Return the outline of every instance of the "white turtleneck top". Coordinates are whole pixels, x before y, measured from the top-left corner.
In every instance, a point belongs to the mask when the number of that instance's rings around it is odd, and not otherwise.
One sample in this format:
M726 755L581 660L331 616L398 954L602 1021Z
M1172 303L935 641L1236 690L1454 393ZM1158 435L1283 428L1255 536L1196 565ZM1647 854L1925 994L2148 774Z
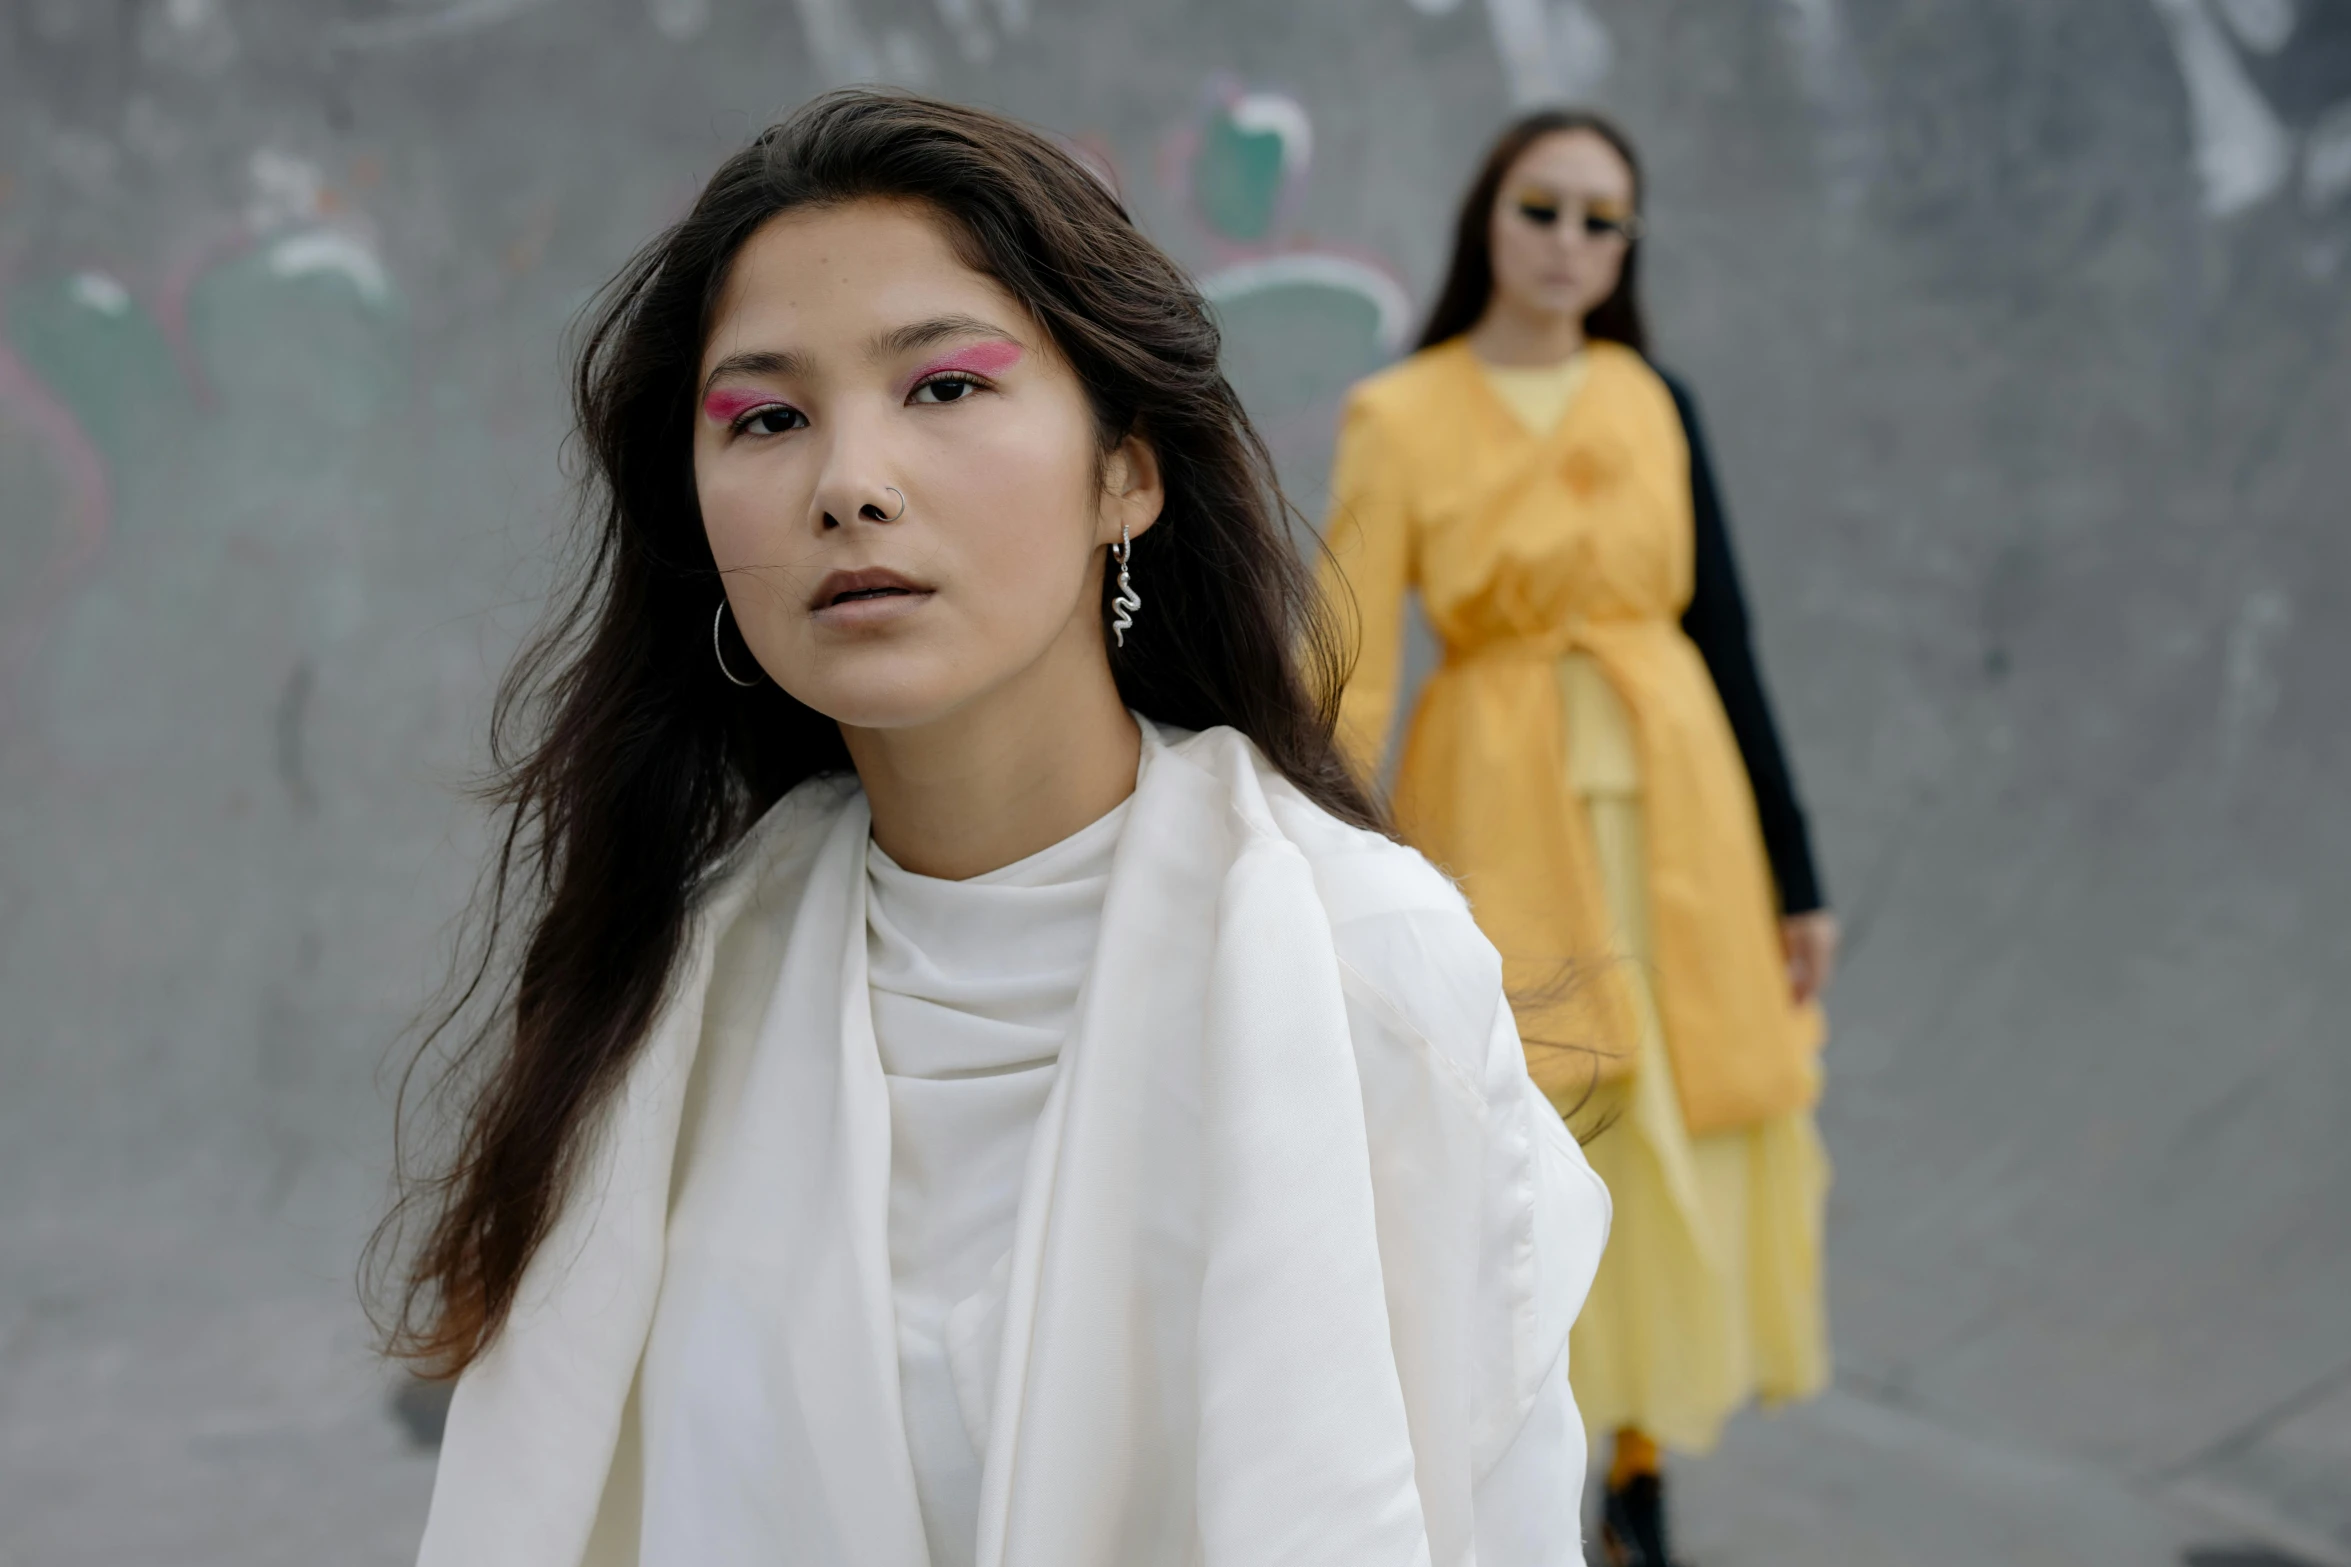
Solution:
M892 1112L888 1233L905 1427L932 1567L969 1567L975 1558L980 1477L1002 1329L1005 1285L1029 1149L1095 951L1113 852L1129 811L1125 803L1076 834L1012 865L961 882L914 875L869 842L867 917L871 1007Z

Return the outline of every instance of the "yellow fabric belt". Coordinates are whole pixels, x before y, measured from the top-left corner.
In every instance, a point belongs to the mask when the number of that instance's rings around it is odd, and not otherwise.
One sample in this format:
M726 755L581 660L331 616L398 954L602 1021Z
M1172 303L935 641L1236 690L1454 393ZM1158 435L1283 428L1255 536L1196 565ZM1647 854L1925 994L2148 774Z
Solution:
M1645 624L1638 618L1593 622L1577 618L1544 635L1496 640L1468 649L1446 648L1446 663L1458 667L1492 659L1542 659L1553 663L1559 683L1566 747L1565 763L1569 787L1579 795L1639 796L1642 788L1637 738L1632 715L1596 657L1575 645L1589 625L1618 629Z

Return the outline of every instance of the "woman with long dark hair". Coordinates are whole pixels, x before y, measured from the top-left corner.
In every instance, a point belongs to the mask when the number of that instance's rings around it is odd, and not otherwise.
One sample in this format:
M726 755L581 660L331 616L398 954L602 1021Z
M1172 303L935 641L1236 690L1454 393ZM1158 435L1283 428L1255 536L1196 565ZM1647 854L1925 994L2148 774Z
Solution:
M1574 1390L1592 1432L1613 1436L1603 1540L1616 1563L1665 1567L1660 1445L1703 1452L1728 1414L1754 1393L1781 1400L1817 1391L1828 1373L1818 1245L1827 1171L1812 1125L1820 1012L1836 940L1758 673L1722 514L1689 394L1651 368L1636 279L1641 225L1638 164L1624 135L1593 114L1546 110L1512 124L1492 148L1461 205L1452 262L1417 354L1354 391L1337 458L1328 541L1361 613L1361 651L1341 714L1344 739L1367 776L1383 756L1400 674L1403 598L1414 587L1446 647L1406 737L1395 797L1400 831L1461 881L1517 992L1544 999L1518 1012L1535 1078L1582 1130L1617 1206L1614 1236L1573 1339ZM1607 1043L1596 1089L1589 1056L1564 1046Z
M593 502L584 581L515 675L502 713L528 735L504 779L507 829L472 991L497 998L458 1024L458 1139L406 1208L422 1221L393 1346L457 1380L421 1560L430 1567L1252 1563L1574 1562L1578 1527L1554 1480L1583 1456L1564 1343L1601 1248L1607 1197L1526 1074L1497 959L1450 884L1387 836L1334 746L1334 641L1287 535L1267 453L1218 370L1218 337L1198 295L1096 179L1047 139L993 115L914 97L852 92L818 99L723 165L688 215L624 270L597 307L576 382Z

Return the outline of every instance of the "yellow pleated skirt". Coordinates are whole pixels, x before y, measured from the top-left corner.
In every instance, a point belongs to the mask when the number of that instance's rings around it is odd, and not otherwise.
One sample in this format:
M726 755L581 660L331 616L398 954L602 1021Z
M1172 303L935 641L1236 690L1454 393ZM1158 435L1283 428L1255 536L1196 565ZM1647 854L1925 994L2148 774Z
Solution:
M1675 1451L1700 1454L1713 1447L1728 1416L1753 1398L1779 1403L1822 1390L1830 1376L1821 1237L1830 1166L1808 1109L1754 1125L1694 1138L1685 1127L1658 1017L1638 769L1629 716L1592 659L1570 654L1559 666L1570 747L1569 778L1588 812L1621 960L1630 969L1639 1037L1632 1074L1594 1089L1580 1104L1561 1104L1614 1199L1614 1225L1598 1274L1571 1339L1570 1382L1594 1440L1631 1427Z

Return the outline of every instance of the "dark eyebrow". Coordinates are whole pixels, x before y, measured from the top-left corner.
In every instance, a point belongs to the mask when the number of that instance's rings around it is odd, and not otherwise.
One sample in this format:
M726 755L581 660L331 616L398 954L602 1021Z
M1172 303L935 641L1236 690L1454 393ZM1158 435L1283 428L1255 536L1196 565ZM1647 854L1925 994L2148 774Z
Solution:
M998 324L967 314L950 314L906 325L878 335L869 342L869 351L877 358L894 357L926 347L950 338L976 336L1004 339L1011 335Z
M751 376L796 377L807 373L807 361L798 353L767 351L749 351L728 356L714 366L704 382L705 391L723 377L732 375Z

